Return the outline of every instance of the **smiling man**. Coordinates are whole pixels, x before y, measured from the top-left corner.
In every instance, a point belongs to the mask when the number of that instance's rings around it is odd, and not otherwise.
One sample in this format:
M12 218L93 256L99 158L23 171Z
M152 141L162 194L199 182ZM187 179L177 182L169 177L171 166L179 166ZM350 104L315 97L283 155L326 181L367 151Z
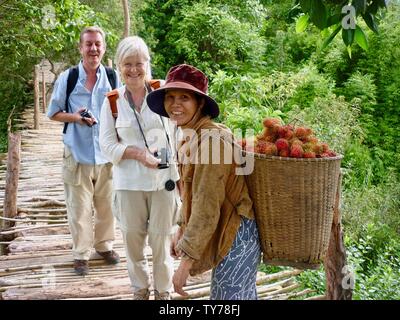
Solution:
M88 261L93 247L101 257L105 259L107 263L114 264L119 263L119 255L113 250L114 230L114 220L111 208L112 176L112 165L102 156L99 145L99 125L98 121L105 94L119 85L119 80L116 73L110 68L105 68L101 62L106 49L105 34L99 27L86 27L80 34L79 49L82 59L78 65L63 72L56 81L47 115L52 120L64 122L63 143L64 141L63 170L64 188L68 219L73 244L74 270L79 275L87 275L89 271ZM93 210L95 216L93 220Z

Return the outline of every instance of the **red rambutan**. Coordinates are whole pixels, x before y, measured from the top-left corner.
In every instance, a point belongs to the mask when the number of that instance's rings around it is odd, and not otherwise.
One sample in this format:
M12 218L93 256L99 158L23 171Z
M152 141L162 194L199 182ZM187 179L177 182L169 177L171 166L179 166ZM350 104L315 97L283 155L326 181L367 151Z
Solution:
M281 123L280 119L276 118L265 118L263 121L263 123L264 127L271 128L275 125L280 125Z
M300 139L306 137L307 135L307 128L301 127L297 127L294 132L295 136Z
M303 158L316 158L316 154L314 152L310 151L305 151L303 154Z
M300 146L302 145L295 144L297 145L293 145L290 151L290 157L299 158L301 158L302 157L304 152L302 147Z
M278 151L278 155L282 157L289 157L289 149L282 149Z
M289 143L286 139L282 138L278 138L280 139L276 140L275 144L277 148L278 152L279 151L286 149L289 149Z

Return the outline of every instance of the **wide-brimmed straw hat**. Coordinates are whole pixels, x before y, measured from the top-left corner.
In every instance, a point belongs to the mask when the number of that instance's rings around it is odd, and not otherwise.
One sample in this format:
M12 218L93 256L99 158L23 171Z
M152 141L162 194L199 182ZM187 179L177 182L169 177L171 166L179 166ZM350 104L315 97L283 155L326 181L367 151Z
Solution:
M202 111L213 118L217 117L219 114L219 108L217 102L207 95L208 89L208 79L204 73L198 69L190 65L182 64L173 67L168 71L165 84L160 88L149 93L147 97L147 104L152 111L162 116L169 117L164 107L164 101L165 91L168 89L184 89L192 91L205 98L205 104Z

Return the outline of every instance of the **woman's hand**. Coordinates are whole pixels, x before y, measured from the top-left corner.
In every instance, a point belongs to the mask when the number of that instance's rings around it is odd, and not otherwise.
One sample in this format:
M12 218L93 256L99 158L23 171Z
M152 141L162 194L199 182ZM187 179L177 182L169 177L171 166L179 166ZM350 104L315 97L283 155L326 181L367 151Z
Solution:
M143 149L133 146L128 146L125 150L124 155L123 153L122 159L133 159L141 162L145 167L156 169L161 160L153 156L147 149Z
M179 241L183 234L182 228L180 226L172 238L170 246L170 254L174 259L178 259L181 255L181 251L177 246L178 241Z
M187 279L189 275L189 271L193 264L194 260L187 258L183 258L180 263L180 264L178 268L175 272L173 276L172 281L174 288L175 292L183 296L188 296L189 294L185 291L183 291L183 286L187 285L186 284Z
M139 156L138 160L146 167L156 169L161 161L161 160L157 158L146 149L143 149Z

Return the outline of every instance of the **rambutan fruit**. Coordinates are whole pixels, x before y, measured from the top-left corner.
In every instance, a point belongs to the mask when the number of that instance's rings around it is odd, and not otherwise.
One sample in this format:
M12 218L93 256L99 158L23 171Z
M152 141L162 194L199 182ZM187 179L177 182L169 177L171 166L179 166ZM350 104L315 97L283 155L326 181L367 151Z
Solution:
M275 125L280 125L281 123L280 119L276 118L265 118L263 121L263 123L264 127L271 128Z
M303 154L303 158L316 158L316 156L315 152L309 151L305 151Z
M267 142L263 140L259 140L256 142L255 149L256 153L265 154L267 146Z
M318 155L322 154L323 152L323 146L319 143L315 143L317 144L313 144L313 148L312 148L314 152Z
M303 144L303 142L297 138L296 137L292 138L289 142L289 143L291 147L295 145L299 145L302 146Z
M278 155L282 157L289 157L289 153L290 154L288 147L287 149L282 149L278 151Z
M289 125L285 125L278 128L278 134L279 138L284 138L289 140L290 139L293 137L293 129L291 129Z
M323 147L323 151L324 153L328 152L329 148L328 144L326 143L321 143L322 149Z
M290 157L298 158L302 158L304 152L302 147L300 146L302 145L295 144L297 145L293 145L290 151Z
M297 127L294 132L295 136L300 139L306 137L307 135L307 128L303 127Z
M276 136L275 136L268 135L264 137L264 140L268 142L275 143L276 139Z
M304 152L311 152L309 151L313 152L313 144L309 142L303 143L303 147L302 145Z
M308 136L305 138L307 142L309 142L315 144L319 142L317 137L316 137L312 135Z
M277 148L278 151L285 149L289 149L289 143L286 139L282 138L280 138L276 140L275 144Z
M279 153L278 152L277 148L274 143L268 142L267 143L265 151L266 156L267 155L275 156Z

